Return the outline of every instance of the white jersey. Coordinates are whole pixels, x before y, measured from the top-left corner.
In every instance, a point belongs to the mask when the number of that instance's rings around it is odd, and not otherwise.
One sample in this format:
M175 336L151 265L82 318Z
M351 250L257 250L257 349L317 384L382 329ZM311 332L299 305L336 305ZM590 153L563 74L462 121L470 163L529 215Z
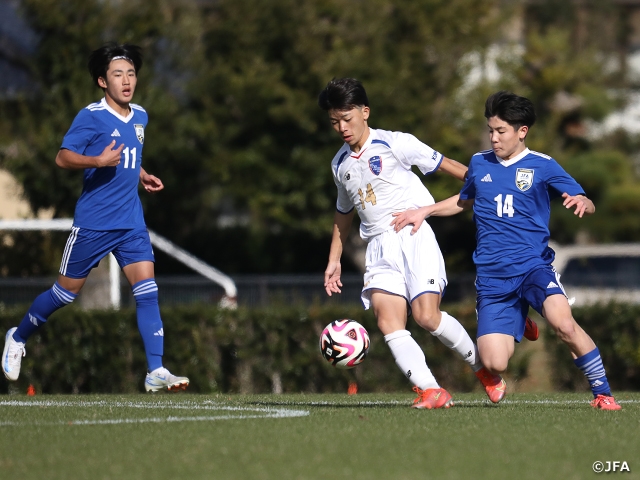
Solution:
M392 213L433 204L434 199L418 177L411 171L411 166L416 165L425 176L436 171L443 159L443 155L421 142L411 134L374 129L370 129L370 135L360 152L354 154L347 143L338 151L332 162L332 170L335 182L338 188L337 209L340 213L348 213L355 207L360 218L360 235L366 241L379 234L392 228L390 224L393 219Z

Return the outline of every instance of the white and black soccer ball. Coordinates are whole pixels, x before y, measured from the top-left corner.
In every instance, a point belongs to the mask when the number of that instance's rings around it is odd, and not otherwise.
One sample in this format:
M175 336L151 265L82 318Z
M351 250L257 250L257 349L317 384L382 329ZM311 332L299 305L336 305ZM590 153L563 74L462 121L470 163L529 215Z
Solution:
M335 367L345 369L349 369L354 367L363 362L367 354L370 343L368 332L362 325L355 321L350 319L340 319L332 322L326 326L321 335L320 340L320 350L324 358Z

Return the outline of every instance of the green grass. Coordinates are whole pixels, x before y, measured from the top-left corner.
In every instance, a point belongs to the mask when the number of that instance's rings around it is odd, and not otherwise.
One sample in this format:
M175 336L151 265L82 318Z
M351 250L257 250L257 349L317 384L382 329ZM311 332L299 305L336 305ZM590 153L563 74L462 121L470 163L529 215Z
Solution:
M589 406L589 394L513 394L497 407L478 394L456 394L456 406L448 410L420 411L409 408L413 394L309 395L179 395L4 396L0 401L0 477L34 479L203 479L486 479L581 479L598 477L591 469L594 461L627 461L631 472L616 473L626 479L640 477L640 393L617 393L624 410L617 412L596 411Z

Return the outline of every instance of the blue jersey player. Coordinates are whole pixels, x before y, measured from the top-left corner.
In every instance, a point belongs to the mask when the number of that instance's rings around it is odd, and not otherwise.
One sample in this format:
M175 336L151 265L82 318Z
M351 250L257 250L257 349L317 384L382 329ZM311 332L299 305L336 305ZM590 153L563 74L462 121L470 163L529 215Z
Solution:
M394 220L397 230L410 223L415 233L427 216L449 216L472 207L477 230L477 246L473 257L477 272L478 347L481 360L487 369L496 374L504 373L514 350L514 342L519 342L524 334L526 316L530 305L543 316L570 350L576 366L581 369L587 378L594 396L593 407L605 410L617 410L621 408L612 396L599 352L591 337L576 323L558 275L552 265L555 252L548 246L549 234L550 199L562 197L564 206L579 217L595 212L595 206L578 183L551 157L528 149L525 145L526 135L536 119L533 104L527 99L508 92L501 91L490 96L486 101L485 110L492 149L475 154L470 161L467 180L459 194L437 204L399 213Z
M147 357L148 371L145 381L145 391L174 390L186 389L189 379L172 375L162 364L164 331L158 304L158 289L154 279L154 257L138 193L139 182L149 193L164 189L161 180L142 169L142 153L148 116L143 108L131 102L137 83L137 75L142 65L141 49L134 45L109 43L91 53L88 66L94 81L104 92L104 98L99 102L91 104L79 112L64 138L55 163L63 169L84 169L83 189L76 206L72 230L64 250L58 279L51 288L36 298L18 327L11 328L6 335L2 363L3 372L10 381L18 378L27 339L41 327L53 312L74 301L84 284L91 270L109 253L113 253L131 286L136 303L137 321Z
M328 115L334 130L344 142L334 157L331 168L338 191L332 238L325 276L325 290L328 295L341 292L341 256L355 213L360 217L360 237L367 242L366 265L361 299L365 308L372 308L379 328L398 366L413 385L417 396L411 407L420 409L449 408L453 403L451 395L441 387L427 365L423 351L406 327L409 311L417 323L455 352L472 368L492 402L497 403L503 398L506 386L502 378L487 371L480 362L476 346L467 332L457 319L440 309L440 304L447 282L444 260L433 232L428 224L416 235L409 235L410 227L397 234L390 224L393 213L412 207L434 203L433 197L411 169L414 164L425 174L442 171L460 180L464 179L467 167L442 155L410 134L370 128L368 122L370 113L369 100L362 83L353 78L333 78L319 95L318 104Z

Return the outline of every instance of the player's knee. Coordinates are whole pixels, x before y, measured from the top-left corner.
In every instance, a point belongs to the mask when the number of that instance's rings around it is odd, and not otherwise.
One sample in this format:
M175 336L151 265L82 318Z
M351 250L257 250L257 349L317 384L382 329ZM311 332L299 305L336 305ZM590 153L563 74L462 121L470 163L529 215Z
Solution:
M139 306L158 303L158 287L153 278L144 280L132 285L132 291L137 305Z
M578 330L576 322L571 318L567 318L557 323L554 327L556 333L559 338L564 342L572 342L576 335Z
M507 369L508 365L508 358L494 357L489 358L484 360L481 356L482 365L491 373L495 375L500 375L504 373Z
M493 374L503 374L507 369L510 356L508 349L484 348L479 348L479 355L483 366Z
M413 311L413 316L416 323L422 327L430 332L434 332L438 328L441 318L441 312L437 310L434 311L430 310L422 310L420 311Z

